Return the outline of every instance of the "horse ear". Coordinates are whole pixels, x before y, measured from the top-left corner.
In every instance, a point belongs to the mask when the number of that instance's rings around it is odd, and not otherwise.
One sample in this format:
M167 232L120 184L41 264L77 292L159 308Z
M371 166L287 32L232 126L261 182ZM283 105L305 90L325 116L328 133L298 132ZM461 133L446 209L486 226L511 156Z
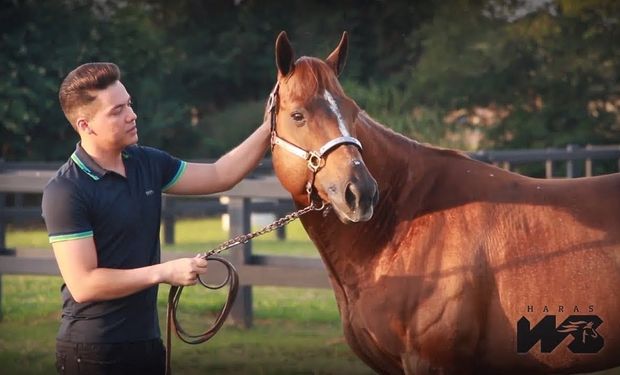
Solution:
M293 70L294 66L294 52L292 47L288 39L286 32L282 31L277 37L275 51L276 49L276 64L279 72L282 76L286 76L290 74Z
M326 61L328 65L330 65L335 72L338 77L343 70L345 65L347 56L348 48L348 35L346 31L342 34L341 40L338 45L334 51L327 57Z

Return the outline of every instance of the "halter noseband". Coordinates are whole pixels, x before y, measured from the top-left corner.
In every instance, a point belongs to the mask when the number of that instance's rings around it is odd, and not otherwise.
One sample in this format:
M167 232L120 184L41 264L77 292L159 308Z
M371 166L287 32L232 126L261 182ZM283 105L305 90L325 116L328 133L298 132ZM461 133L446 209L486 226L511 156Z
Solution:
M356 146L360 151L363 149L359 140L350 136L343 136L335 138L327 142L317 151L307 151L285 140L277 135L276 126L276 114L278 99L279 82L277 82L269 96L268 105L268 109L271 119L271 146L272 152L276 145L281 147L285 150L305 160L308 168L312 174L306 186L306 190L309 196L311 202L313 198L313 186L316 173L325 165L325 155L334 149L342 145L348 144Z

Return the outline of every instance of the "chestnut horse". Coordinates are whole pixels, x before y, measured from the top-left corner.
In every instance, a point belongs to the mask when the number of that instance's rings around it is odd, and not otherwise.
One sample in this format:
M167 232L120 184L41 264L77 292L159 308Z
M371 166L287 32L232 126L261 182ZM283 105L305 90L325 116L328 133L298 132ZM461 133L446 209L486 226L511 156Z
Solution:
M326 60L309 57L296 58L285 32L276 41L277 80L266 115L272 116L272 149L274 169L281 183L291 194L298 207L306 206L310 200L329 203L330 212L313 212L301 218L305 229L321 254L335 292L346 340L356 355L379 374L500 374L569 373L595 371L620 365L620 174L578 179L548 180L529 178L471 159L459 152L423 145L396 133L376 122L345 94L337 78L345 64L348 42L346 33Z

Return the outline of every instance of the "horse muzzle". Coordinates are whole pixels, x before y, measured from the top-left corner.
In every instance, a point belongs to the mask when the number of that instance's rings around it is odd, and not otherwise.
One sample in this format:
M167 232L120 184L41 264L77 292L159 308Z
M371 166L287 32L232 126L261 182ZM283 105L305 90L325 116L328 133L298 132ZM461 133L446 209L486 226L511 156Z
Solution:
M370 220L373 216L374 210L379 198L379 191L377 183L364 166L363 168L358 168L352 176L344 182L339 184L328 184L324 187L327 197L340 221L346 224L350 223L363 222Z

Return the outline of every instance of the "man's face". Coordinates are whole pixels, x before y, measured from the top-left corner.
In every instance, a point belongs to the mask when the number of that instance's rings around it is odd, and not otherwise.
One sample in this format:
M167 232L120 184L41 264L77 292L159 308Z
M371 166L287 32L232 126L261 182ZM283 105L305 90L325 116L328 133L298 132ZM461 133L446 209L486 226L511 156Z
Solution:
M132 108L131 98L124 86L119 80L105 89L97 92L97 97L91 105L91 115L88 124L91 131L89 134L91 140L99 146L103 148L113 148L122 149L130 145L137 143L138 137L136 123L137 116Z

